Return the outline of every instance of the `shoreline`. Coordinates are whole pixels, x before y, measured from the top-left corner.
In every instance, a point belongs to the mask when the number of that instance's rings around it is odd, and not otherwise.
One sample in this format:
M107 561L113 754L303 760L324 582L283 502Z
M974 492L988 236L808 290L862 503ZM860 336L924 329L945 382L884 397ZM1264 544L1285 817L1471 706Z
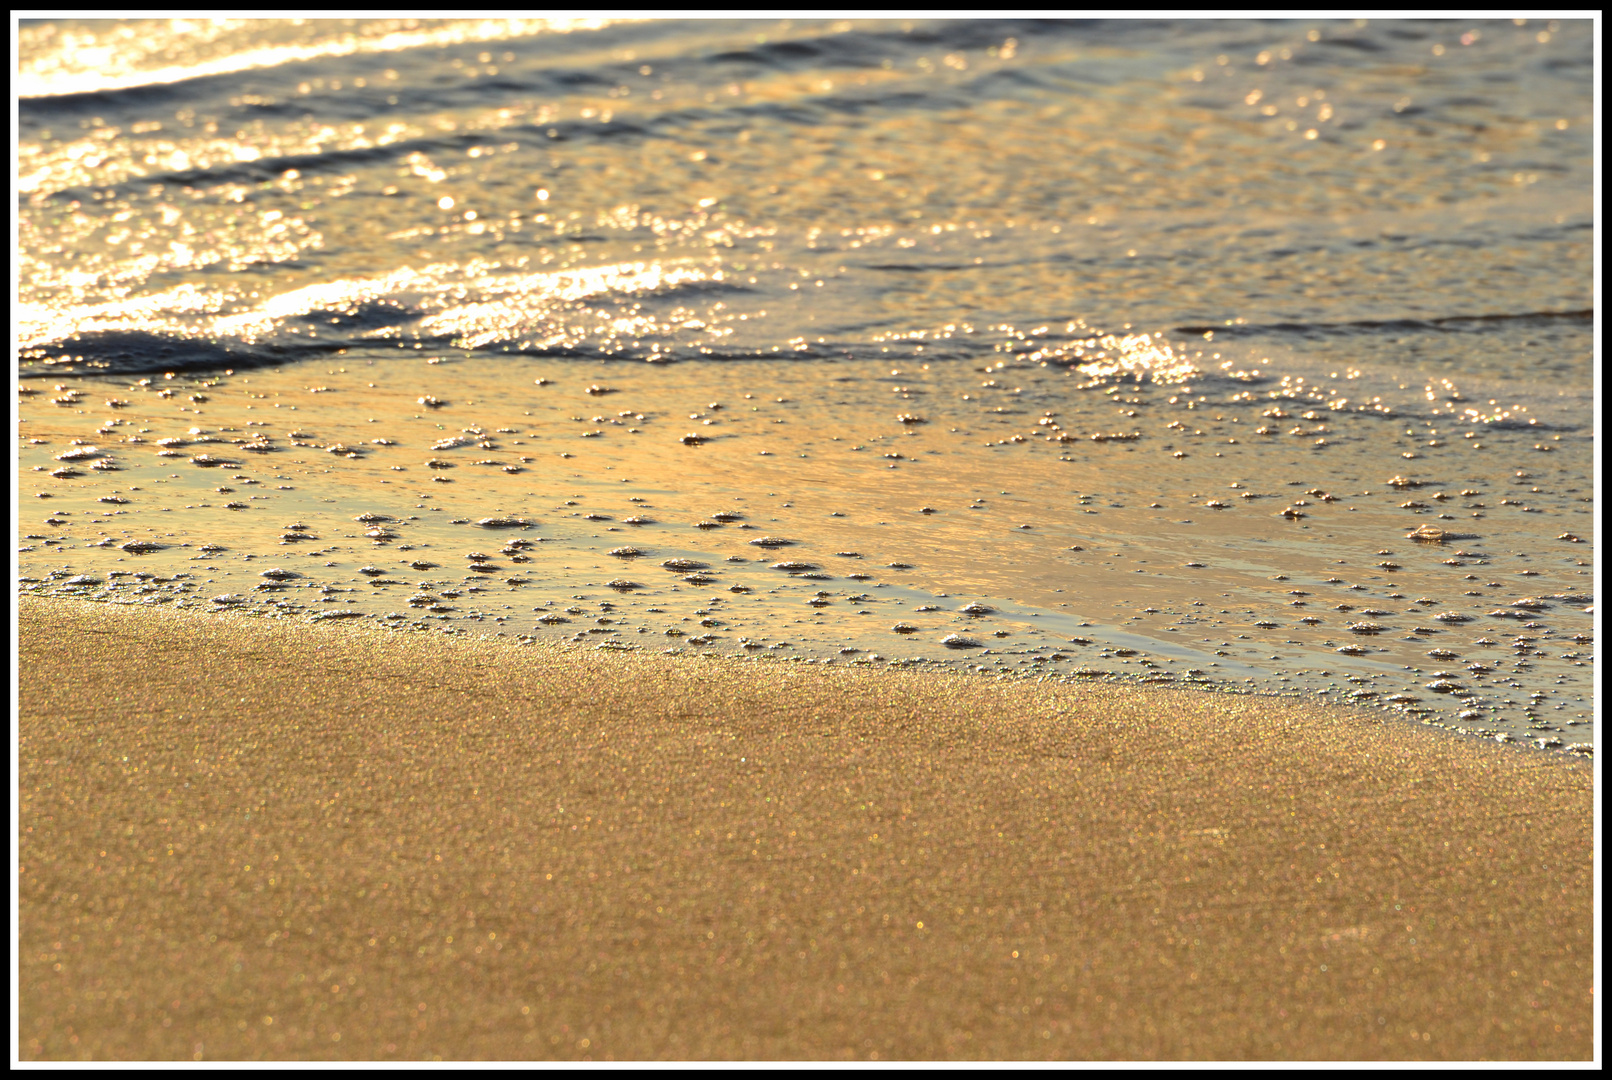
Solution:
M1056 410L1006 439L975 440L1012 419L984 400L970 363L936 363L903 390L928 401L925 424L903 425L886 410L891 368L872 358L837 361L832 406L815 367L790 362L595 366L562 359L416 356L409 361L358 350L341 369L311 362L166 386L84 379L82 408L29 398L19 470L24 531L18 565L26 591L122 602L158 598L304 617L360 614L422 628L447 625L582 642L600 636L778 656L932 658L973 667L1128 673L1371 700L1478 737L1538 740L1583 750L1593 715L1593 566L1564 534L1595 542L1589 508L1560 485L1498 522L1441 490L1409 502L1397 487L1365 479L1410 466L1381 457L1373 418L1283 391L1208 413L1150 383L1125 391L1127 410L1158 421L1134 441L1075 437L1100 421L1111 391L1061 366L1010 365L1017 388ZM1504 464L1535 453L1527 426L1486 434L1483 454L1443 443L1405 484L1458 477L1470 493L1516 482ZM1234 436L1269 410L1297 413L1307 404L1329 419L1327 446ZM1571 438L1552 461L1588 478L1593 440ZM1405 535L1420 517L1449 523L1451 543L1417 543ZM1205 452L1178 459L1175 442L1190 419ZM695 411L714 425L695 447L678 437ZM114 426L91 403L122 400ZM98 464L64 468L60 456L94 454ZM294 409L291 431L270 417Z
M744 664L237 620L20 598L20 1053L27 1059L1097 1059L1590 1059L1593 1049L1593 764L1532 753L1339 708L1169 689L987 681L932 672Z

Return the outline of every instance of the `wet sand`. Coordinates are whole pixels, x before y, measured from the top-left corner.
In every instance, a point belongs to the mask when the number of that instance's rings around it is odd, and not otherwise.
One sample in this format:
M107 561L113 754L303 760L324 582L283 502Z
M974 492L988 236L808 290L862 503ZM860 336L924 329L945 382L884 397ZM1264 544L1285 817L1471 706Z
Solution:
M303 625L22 597L20 603L20 1055L26 1059L1589 1059L1593 1052L1592 766L1584 761L1479 742L1375 716L1251 697L685 656L669 657L387 633L364 626Z
M1312 388L1231 386L1104 380L1030 359L892 366L872 356L825 363L586 363L562 358L389 355L373 346L330 364L309 362L215 378L78 379L60 396L22 387L20 592L132 603L229 608L280 619L367 619L409 627L678 649L985 666L1311 692L1433 721L1468 734L1590 752L1593 709L1593 434L1579 422L1548 440L1514 415L1479 439L1453 438L1438 416L1384 434L1380 403L1341 400ZM1093 440L1120 419L1138 438ZM1414 542L1416 528L1450 532L1448 542ZM904 424L895 409L917 410L928 422ZM979 643L976 649L946 647L952 633Z

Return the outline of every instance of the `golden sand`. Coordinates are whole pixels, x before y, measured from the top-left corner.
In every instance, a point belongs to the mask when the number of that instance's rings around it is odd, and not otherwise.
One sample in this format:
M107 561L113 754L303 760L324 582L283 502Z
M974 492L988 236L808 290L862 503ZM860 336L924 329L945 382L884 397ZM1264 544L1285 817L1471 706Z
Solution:
M702 658L629 655L23 599L20 614L20 1055L26 1059L1588 1059L1592 1053L1592 767L1586 763L1275 699Z

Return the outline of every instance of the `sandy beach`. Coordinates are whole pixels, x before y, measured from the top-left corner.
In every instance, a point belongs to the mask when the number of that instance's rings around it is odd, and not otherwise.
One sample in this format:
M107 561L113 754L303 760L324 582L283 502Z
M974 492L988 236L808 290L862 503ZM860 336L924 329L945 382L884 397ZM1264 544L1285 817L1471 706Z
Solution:
M687 656L668 657L22 598L20 612L20 1055L24 1060L429 1059L1528 1059L1586 1060L1593 1054L1593 770L1589 762L1459 737L1376 716L1258 697Z

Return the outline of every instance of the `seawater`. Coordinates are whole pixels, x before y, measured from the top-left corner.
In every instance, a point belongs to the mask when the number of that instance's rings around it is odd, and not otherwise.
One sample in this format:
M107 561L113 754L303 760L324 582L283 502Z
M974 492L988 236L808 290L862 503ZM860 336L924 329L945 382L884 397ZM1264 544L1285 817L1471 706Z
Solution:
M939 663L1003 675L1172 682L1381 705L1470 735L1590 749L1594 642L1593 25L1587 21L1298 22L409 20L27 21L20 33L18 366L23 590L293 619L355 618L395 627L819 663Z

